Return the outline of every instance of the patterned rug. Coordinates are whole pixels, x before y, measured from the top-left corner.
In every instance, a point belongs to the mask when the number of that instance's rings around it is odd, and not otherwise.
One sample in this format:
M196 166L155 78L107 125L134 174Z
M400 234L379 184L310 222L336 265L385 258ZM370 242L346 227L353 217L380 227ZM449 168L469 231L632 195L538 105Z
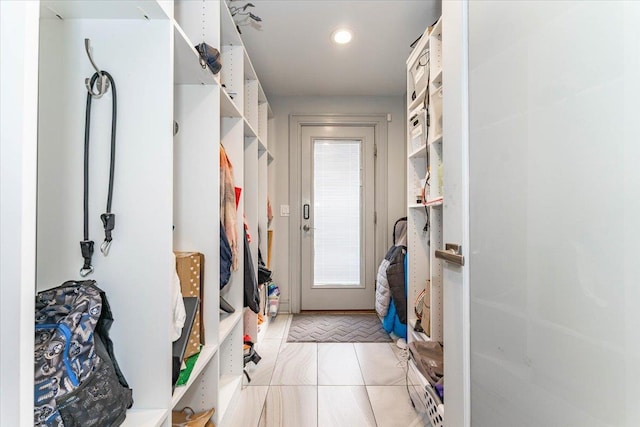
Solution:
M383 328L380 320L376 314L295 314L292 319L288 335L287 342L315 342L319 343L338 342L344 343L355 342L359 343L368 342L392 342L391 338Z

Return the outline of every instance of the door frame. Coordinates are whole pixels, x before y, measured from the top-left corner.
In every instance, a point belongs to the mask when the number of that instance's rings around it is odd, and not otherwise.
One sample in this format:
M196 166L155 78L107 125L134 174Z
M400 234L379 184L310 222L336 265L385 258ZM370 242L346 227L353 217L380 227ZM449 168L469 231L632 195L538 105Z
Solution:
M375 205L376 218L375 237L375 261L378 262L384 254L387 244L387 168L387 143L388 135L387 114L370 114L366 115L344 114L289 114L289 202L290 206L289 229L289 261L290 304L289 308L291 313L299 313L301 308L301 287L302 283L301 258L301 242L300 231L302 223L301 218L301 148L301 134L303 126L356 126L373 127L376 147L375 164L375 192L376 196Z
M443 154L446 163L444 184L445 200L443 217L444 227L443 232L444 242L461 242L466 265L462 268L454 267L445 264L443 286L443 328L445 347L445 362L444 373L447 378L447 403L445 407L445 420L448 427L471 427L470 358L470 284L469 201L469 36L468 14L469 0L444 1L442 5L443 45L443 79L446 90L443 100ZM447 199L446 193L455 193L459 196ZM454 186L448 186L447 182L456 182Z

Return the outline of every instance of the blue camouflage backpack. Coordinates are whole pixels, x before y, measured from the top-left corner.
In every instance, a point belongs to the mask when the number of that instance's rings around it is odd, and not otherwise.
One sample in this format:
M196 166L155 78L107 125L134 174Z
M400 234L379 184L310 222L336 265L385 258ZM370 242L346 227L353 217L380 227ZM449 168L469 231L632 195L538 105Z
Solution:
M133 403L131 391L115 360L112 342L109 337L109 330L113 319L106 295L96 285L94 280L77 282L69 281L56 288L38 293L36 297L35 318L35 357L34 426L61 427L119 426L125 419L126 411Z

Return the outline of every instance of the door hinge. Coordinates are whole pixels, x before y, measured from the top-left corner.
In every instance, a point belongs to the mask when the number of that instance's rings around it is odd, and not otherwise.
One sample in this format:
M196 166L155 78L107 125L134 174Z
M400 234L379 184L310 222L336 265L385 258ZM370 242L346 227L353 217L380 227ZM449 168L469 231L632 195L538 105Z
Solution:
M374 144L374 157L377 157L377 144Z
M377 212L374 212L374 225L378 224L377 223Z

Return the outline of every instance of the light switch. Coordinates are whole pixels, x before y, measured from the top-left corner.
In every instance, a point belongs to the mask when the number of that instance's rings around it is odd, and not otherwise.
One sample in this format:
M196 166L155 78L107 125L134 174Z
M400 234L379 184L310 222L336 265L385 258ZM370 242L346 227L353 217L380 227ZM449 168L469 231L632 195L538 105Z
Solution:
M288 217L290 213L289 206L290 205L280 205L280 216L283 217Z

